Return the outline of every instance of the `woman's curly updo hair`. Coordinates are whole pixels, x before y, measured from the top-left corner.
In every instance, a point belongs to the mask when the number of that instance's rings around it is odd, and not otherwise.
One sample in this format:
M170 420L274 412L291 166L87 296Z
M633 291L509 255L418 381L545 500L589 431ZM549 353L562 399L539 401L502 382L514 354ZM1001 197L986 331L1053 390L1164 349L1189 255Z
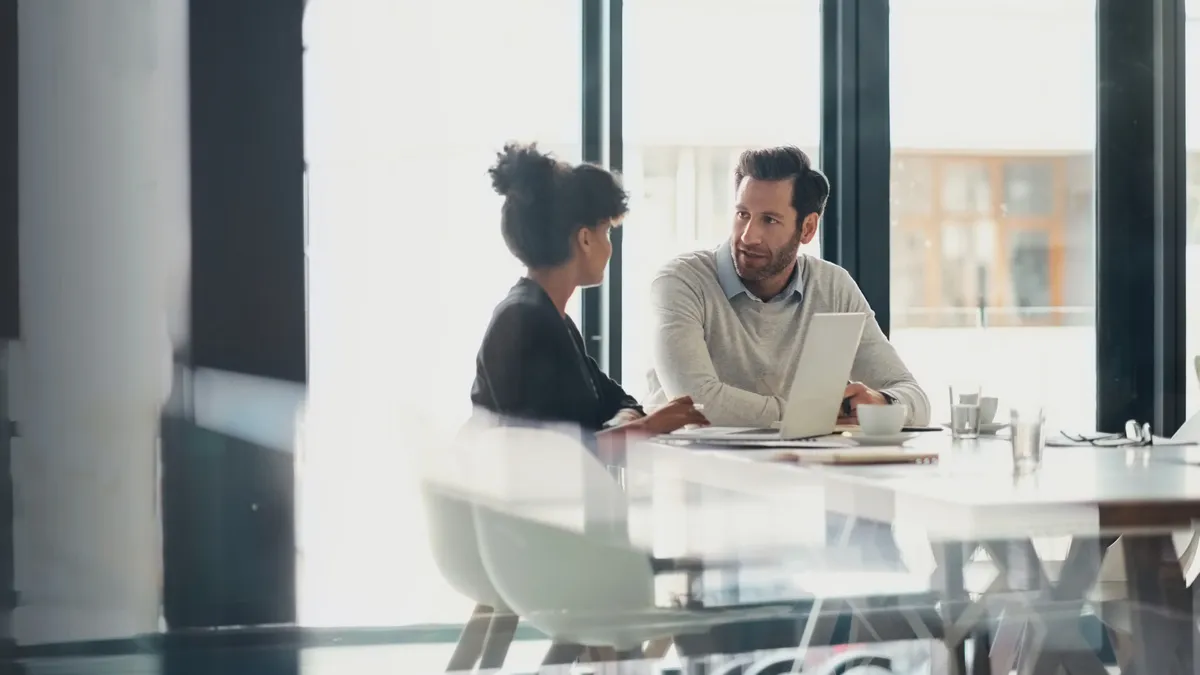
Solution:
M572 256L571 241L582 227L594 228L622 217L628 212L628 196L615 175L601 167L590 164L571 165L537 149L536 144L509 143L498 153L496 162L489 170L494 190L505 198L502 209L501 226L504 241L514 256L528 267L535 269L553 267L567 262Z

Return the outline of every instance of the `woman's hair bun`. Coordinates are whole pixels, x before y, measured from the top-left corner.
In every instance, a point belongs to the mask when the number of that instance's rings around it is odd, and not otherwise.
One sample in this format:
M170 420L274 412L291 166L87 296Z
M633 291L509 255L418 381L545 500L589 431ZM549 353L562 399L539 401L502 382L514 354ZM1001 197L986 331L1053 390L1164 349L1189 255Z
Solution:
M535 143L525 144L507 143L497 155L496 163L489 169L493 187L498 194L507 198L523 201L533 199L548 189L553 189L554 176L558 163L552 156L538 150Z

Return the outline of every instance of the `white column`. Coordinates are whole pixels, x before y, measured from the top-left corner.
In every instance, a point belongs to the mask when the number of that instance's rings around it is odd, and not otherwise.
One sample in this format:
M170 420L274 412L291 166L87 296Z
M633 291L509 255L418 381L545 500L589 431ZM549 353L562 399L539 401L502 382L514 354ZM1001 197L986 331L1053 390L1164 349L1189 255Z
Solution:
M159 630L162 576L158 482L158 418L170 384L171 341L183 333L189 212L187 0L21 0L19 7L19 160L22 334L14 395L22 436L14 445L16 587L20 595L14 622L15 638L24 644L127 637Z

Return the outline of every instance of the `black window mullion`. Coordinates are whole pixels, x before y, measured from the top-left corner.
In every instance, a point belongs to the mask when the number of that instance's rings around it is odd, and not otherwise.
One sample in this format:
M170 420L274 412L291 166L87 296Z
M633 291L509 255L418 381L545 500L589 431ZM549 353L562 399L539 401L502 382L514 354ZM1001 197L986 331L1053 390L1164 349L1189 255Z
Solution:
M1157 433L1170 434L1183 422L1184 388L1184 239L1183 74L1183 0L1155 0L1133 3L1122 0L1097 0L1097 139L1095 172L1096 194L1096 284L1097 428L1102 431L1123 431L1125 420L1151 421ZM1153 64L1149 77L1144 64Z
M191 234L190 341L187 355L191 365L299 383L307 383L304 190L303 4L297 0L246 3L242 0L189 0L189 107L191 182Z
M862 0L858 2L822 0L823 58L821 167L831 181L831 195L823 221L822 256L848 269L869 301L885 334L890 329L890 178L889 9L887 0Z
M855 243L857 264L856 280L875 313L875 317L885 335L890 333L890 226L891 220L890 179L891 157L890 124L890 75L889 4L887 0L861 0L857 3L844 3L856 6L857 62L856 112L858 152L855 188L857 218Z
M608 0L607 51L608 167L618 173L624 170L623 99L623 0ZM618 380L622 379L623 243L623 232L620 227L612 231L612 255L606 277L605 287L607 328L605 338L607 342L607 362L605 366L609 375Z
M842 49L841 41L839 0L822 0L821 10L822 50L821 116L822 123L820 148L821 168L830 178L840 175L841 127L840 105L840 56ZM829 199L820 229L822 258L842 265L840 193L836 189Z
M603 163L604 89L604 65L605 47L604 43L605 5L604 0L579 0L582 4L582 90L581 95L582 117L581 135L582 139L581 158L584 162ZM583 335L588 354L604 365L603 289L599 287L585 288L582 293L580 329Z
M1160 395L1156 402L1155 429L1166 434L1175 432L1186 419L1186 380L1188 376L1186 345L1186 188L1187 182L1185 68L1185 0L1156 0L1155 5L1155 41L1156 131L1155 148L1156 180L1155 255L1156 259L1155 330L1161 353L1155 364L1155 384Z
M17 0L0 0L0 340L19 338L18 189L18 40Z

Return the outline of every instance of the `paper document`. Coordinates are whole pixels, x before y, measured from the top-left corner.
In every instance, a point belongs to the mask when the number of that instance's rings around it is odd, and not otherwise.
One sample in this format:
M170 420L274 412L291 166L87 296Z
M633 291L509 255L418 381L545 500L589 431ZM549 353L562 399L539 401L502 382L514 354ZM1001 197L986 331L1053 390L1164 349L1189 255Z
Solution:
M724 453L738 458L756 461L770 461L799 464L842 465L924 464L936 462L939 456L938 452L918 451L896 448L852 448L818 449L775 449L735 450L712 450L716 453Z

